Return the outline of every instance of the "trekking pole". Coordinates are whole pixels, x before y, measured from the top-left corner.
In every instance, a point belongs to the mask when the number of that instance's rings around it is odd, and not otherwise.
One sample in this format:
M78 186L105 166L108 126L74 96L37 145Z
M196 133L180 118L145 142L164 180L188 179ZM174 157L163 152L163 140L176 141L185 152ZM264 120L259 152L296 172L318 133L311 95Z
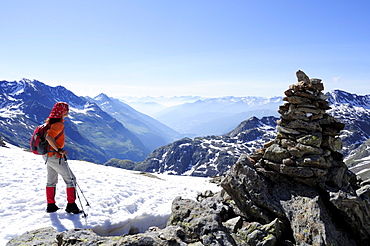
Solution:
M71 177L75 185L80 191L82 195L86 202L86 206L87 206L91 207L89 203L82 190L77 182L73 177L71 170L68 164L68 162L67 165L67 166L69 170ZM67 159L65 156L65 161L67 162Z
M80 191L82 195L86 202L86 206L87 206L91 207L84 194L77 182L75 181L76 188L77 186Z
M79 201L80 205L81 206L83 215L82 216L83 218L87 218L88 214L86 214L81 201L80 197L78 193L78 191L76 191L76 194Z
M72 172L68 164L67 159L65 156L66 165L69 171L69 173L73 183L74 183L75 187L79 187L76 180L74 178L72 174ZM76 194L79 201L80 205L82 209L83 216L82 217L86 218L88 216L85 212L79 195L78 192L77 188L76 190ZM79 188L87 203L87 206L91 207L90 206L86 198L83 194L82 190Z

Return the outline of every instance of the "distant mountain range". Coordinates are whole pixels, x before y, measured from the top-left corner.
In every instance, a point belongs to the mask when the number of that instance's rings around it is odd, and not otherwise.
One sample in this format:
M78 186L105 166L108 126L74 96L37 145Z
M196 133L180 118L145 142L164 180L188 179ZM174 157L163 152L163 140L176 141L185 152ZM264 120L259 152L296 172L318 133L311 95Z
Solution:
M275 128L277 118L271 116L260 119L253 117L243 122L235 129L230 133L220 136L197 137L193 139L187 138L182 139L161 147L153 151L143 162L137 163L130 161L112 159L104 165L150 172L180 175L186 175L208 177L216 176L221 174L228 170L238 159L242 153L249 154L253 151L261 147L264 143L273 139L276 135Z
M138 97L125 96L121 96L116 98L131 106L135 109L145 114L155 118L155 115L161 111L169 107L186 103L191 103L196 101L205 99L204 97L196 96L176 96L166 97L162 96L156 97L152 96Z
M111 98L104 94L100 94L91 100L97 104L102 109L116 119L121 123L129 130L135 134L141 141L147 149L152 150L156 149L158 147L172 142L181 137L179 133L156 120L149 116L139 112L134 109L130 106L117 99Z
M282 97L230 97L200 99L191 103L186 103L170 107L155 114L154 117L161 122L169 126L177 131L190 136L222 135L233 130L236 127L244 120L254 116L255 117L261 118L265 116L278 116L277 109L282 103Z
M103 95L94 99L85 98L77 96L72 92L61 86L51 87L39 81L23 79L19 81L0 81L0 128L2 137L7 141L15 145L28 148L31 134L36 126L43 123L55 103L59 101L67 102L70 106L70 113L66 121L66 148L68 149L70 158L87 160L99 163L103 163L112 158L127 159L137 161L142 161L154 149L173 140L177 133L173 130L155 120L136 112L128 106L110 99ZM118 120L107 112L113 112L108 108L115 108ZM97 104L104 104L105 111Z
M106 165L118 166L130 169L162 173L170 173L180 175L209 176L220 175L230 167L238 158L242 152L247 154L258 148L262 148L263 144L275 138L276 134L275 128L277 118L273 116L258 118L254 116L253 117L240 123L235 129L226 134L216 136L196 137L194 139L186 138L159 148L154 151L142 162L136 163L113 159L106 163ZM347 165L355 167L364 164L363 158L370 156L369 135L370 137L370 95L362 96L338 90L327 92L329 102L332 109L328 110L328 113L334 116L347 125L341 134L343 145L343 151ZM217 100L208 100L201 102L173 107L170 111L177 111L177 115L181 113L181 108L190 109L197 105L208 105L204 111L208 115L208 108L217 107L211 104L212 101L219 107L219 102L232 108L235 102L246 103L245 99L238 98L238 101L231 97L231 102L227 103L224 98ZM271 101L265 100L266 103L272 107L274 103L282 102L277 98ZM261 103L260 108L269 108ZM198 115L202 111L198 107ZM259 101L256 98L254 102Z
M94 98L79 97L62 86L52 87L36 80L24 79L18 82L0 81L0 136L10 143L28 148L29 138L34 128L45 120L55 102L64 101L71 105L70 116L66 121L67 148L71 159L82 159L107 165L152 172L200 176L211 176L220 175L236 162L241 153L250 153L275 137L276 117L279 117L277 111L282 102L280 97L263 98L259 97L230 97L201 99L168 108L160 113L156 119L139 112L121 101L102 94ZM331 109L327 112L347 125L341 134L344 145L343 152L347 165L354 168L359 165L369 156L370 116L370 95L361 96L338 90L327 92ZM183 129L184 136L172 128ZM167 122L168 126L158 119Z

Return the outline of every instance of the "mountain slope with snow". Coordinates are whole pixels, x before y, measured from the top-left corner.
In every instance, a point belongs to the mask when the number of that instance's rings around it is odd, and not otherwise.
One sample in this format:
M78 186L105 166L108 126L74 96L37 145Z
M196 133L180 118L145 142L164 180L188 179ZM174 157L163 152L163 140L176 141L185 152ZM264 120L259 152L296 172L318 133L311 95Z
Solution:
M121 161L116 159L112 159L104 164L106 165L151 172L156 173L168 173L178 175L186 175L206 177L219 176L228 170L238 159L243 154L250 154L255 150L263 147L263 144L273 139L276 135L275 127L277 118L271 117L264 117L260 119L253 117L239 124L239 126L229 133L221 136L215 136L197 137L193 139L187 138L182 139L156 149L143 161L133 164L126 161Z
M113 157L139 161L144 159L150 152L135 135L118 121L100 108L97 104L89 101L85 98L77 96L62 86L50 87L39 81L23 79L24 80L11 82L5 81L0 81L0 131L5 140L19 146L28 147L31 134L37 125L41 125L48 116L51 109L56 102L62 101L67 102L70 106L70 112L69 116L66 120L65 125L67 139L66 146L70 154L71 158L87 160L102 163Z
M34 229L51 226L60 231L76 228L90 228L100 235L117 235L126 234L130 231L143 232L151 226L164 226L170 215L172 202L175 197L180 196L184 198L195 199L198 193L207 190L217 191L221 189L205 178L170 176L165 175L147 176L137 172L103 166L88 162L72 160L68 161L71 169L77 177L77 181L91 206L87 207L84 198L80 195L82 202L88 216L85 220L79 215L67 214L64 210L66 203L64 182L60 178L57 188L56 197L57 205L62 209L54 213L45 213L46 203L45 193L46 175L46 168L42 157L33 154L7 143L7 147L0 147L0 193L2 197L0 205L0 245L4 245L13 237Z
M351 159L351 156L356 155L357 149L361 144L370 138L370 95L358 95L339 90L335 90L325 94L329 96L328 100L331 108L328 113L338 119L343 123L346 124L345 129L341 133L341 138L344 145L343 152L347 159Z
M137 111L128 105L117 99L111 98L104 94L100 94L91 100L93 100L96 103L106 112L119 121L128 129L136 135L146 147L151 151L159 147L169 143L181 137L179 133L156 120L144 114Z

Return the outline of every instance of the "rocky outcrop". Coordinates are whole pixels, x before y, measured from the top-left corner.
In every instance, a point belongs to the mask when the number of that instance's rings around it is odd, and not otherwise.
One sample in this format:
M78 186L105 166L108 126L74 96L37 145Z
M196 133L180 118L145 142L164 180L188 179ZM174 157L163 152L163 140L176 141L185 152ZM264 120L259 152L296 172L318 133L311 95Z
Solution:
M321 80L308 78L301 70L297 72L298 83L292 86L286 91L285 104L278 109L281 116L277 127L278 133L276 139L248 157L241 157L222 180L221 185L234 201L245 219L249 221L256 221L262 224L268 224L277 219L284 224L282 232L290 235L289 241L297 245L367 245L370 239L370 207L369 198L360 187L360 182L353 173L349 171L343 161L343 156L340 152L342 144L338 134L345 126L324 111L330 108L322 92L324 88Z
M191 245L195 246L210 245L223 245L227 246L246 245L273 245L283 239L282 230L284 226L281 220L277 219L268 224L261 224L257 222L246 222L245 218L235 213L238 209L232 203L229 196L223 191L216 194L206 191L198 196L197 201L178 197L173 201L172 208L172 214L165 229L160 229L156 227L151 227L144 233L111 237L104 237L98 235L90 229L76 229L63 232L58 232L52 227L43 228L28 232L9 241L7 246L31 245L76 245L85 246L90 245L123 246L150 246L154 245L173 246L177 245L182 246ZM288 240L286 245L291 245Z
M89 230L72 230L60 233L47 228L27 233L10 241L8 246L38 242L42 240L49 245L200 245L256 245L260 246L265 245L368 245L370 238L370 182L362 182L344 165L339 133L345 125L326 113L329 106L322 92L324 87L320 79L311 79L301 71L297 72L298 83L292 86L286 91L285 104L279 108L280 118L277 126L278 134L274 140L266 143L262 149L258 149L250 155L242 154L238 160L223 176L213 179L223 187L222 191L216 194L205 192L199 195L196 201L177 197L172 203L172 214L165 229L152 228L144 233L115 237L101 237Z

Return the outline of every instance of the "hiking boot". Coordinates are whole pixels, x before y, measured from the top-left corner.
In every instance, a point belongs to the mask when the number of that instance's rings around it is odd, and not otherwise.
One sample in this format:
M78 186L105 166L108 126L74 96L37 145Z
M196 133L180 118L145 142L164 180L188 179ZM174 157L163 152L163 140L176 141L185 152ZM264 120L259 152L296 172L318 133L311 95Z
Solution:
M79 209L76 203L68 203L66 209L64 210L68 213L77 214L84 212L83 211Z
M57 211L59 208L60 207L57 207L55 203L48 203L47 206L46 212L48 213L52 213Z

